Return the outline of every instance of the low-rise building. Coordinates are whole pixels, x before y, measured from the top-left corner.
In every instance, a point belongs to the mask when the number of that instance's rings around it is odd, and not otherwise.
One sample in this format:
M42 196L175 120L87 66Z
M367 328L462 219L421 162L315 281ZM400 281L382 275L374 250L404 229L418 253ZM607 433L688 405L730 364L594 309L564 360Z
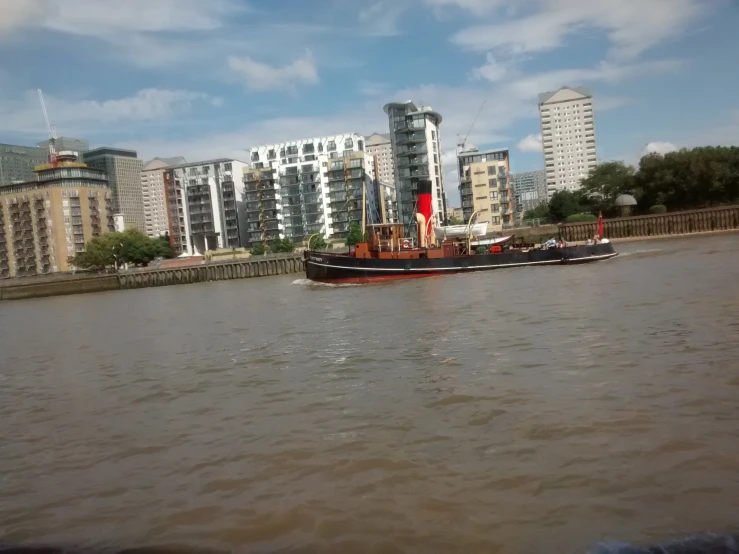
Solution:
M478 213L476 221L482 223L488 223L488 230L492 232L502 231L504 225L514 223L515 203L515 198L509 183L509 149L498 149L482 151L472 149L458 154L458 168L460 183L459 187L464 221L468 221L474 213Z
M70 259L83 250L88 240L114 230L113 201L106 174L76 161L75 156L62 152L56 164L42 164L36 167L35 180L0 186L0 277L26 276L70 270Z

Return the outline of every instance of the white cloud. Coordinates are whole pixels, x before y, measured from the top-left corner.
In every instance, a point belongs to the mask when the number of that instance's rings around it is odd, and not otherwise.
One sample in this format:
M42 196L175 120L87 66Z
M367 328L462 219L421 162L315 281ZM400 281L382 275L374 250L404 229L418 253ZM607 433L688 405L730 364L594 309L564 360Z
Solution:
M505 0L425 0L425 3L433 8L436 8L438 13L441 8L452 6L463 9L471 12L476 15L481 15L489 13L505 4Z
M702 0L621 0L617 2L606 0L498 0L491 2L468 0L427 0L433 4L454 3L479 15L487 11L493 11L493 21L464 28L452 37L453 42L465 48L481 51L492 50L514 54L546 51L562 46L567 37L593 29L604 29L612 47L611 55L623 59L634 58L646 50L666 40L674 38L691 25L708 9L708 4ZM526 15L509 18L503 17L497 12L502 8L509 10L527 8Z
M182 90L152 89L140 90L131 96L100 101L96 100L69 100L51 95L44 95L50 118L62 134L97 129L107 124L120 123L140 123L158 121L191 111L196 104L220 105L221 100L203 93ZM18 100L0 102L0 130L33 135L37 133L42 133L45 126L36 91L28 91Z
M273 89L287 89L294 90L296 84L318 84L319 79L314 59L309 51L304 56L283 67L273 67L265 63L255 61L248 56L240 57L231 56L228 60L229 68L240 77L247 89L255 91L261 91Z
M377 97L385 95L390 91L390 86L386 83L363 80L357 85L357 92L363 96L372 97Z
M206 3L198 0L0 0L2 15L0 19L0 31L11 32L24 27L40 27L72 34L104 37L123 32L150 31L213 30L222 26L228 15L244 10L243 4L232 0L210 0Z
M508 68L493 56L491 52L486 55L486 63L479 67L473 69L473 76L474 78L486 80L493 83L503 80L508 75Z
M517 145L518 149L523 152L543 152L542 139L542 134L530 134L520 141Z
M651 142L646 145L642 152L642 156L653 153L655 153L663 155L667 153L677 151L679 147L669 142L664 142L654 141L656 142Z
M523 76L509 82L512 89L522 96L529 98L535 98L541 92L556 90L566 85L573 86L583 83L592 83L596 82L615 83L647 75L655 75L673 72L681 68L681 62L674 60L657 61L628 64L623 65L606 62L602 62L592 68L575 68L554 70Z
M18 29L31 25L45 16L44 11L44 4L38 0L0 0L0 37L11 33Z
M388 37L400 34L398 25L400 17L409 7L407 0L376 0L367 2L359 11L358 15L359 31L364 34L372 36Z

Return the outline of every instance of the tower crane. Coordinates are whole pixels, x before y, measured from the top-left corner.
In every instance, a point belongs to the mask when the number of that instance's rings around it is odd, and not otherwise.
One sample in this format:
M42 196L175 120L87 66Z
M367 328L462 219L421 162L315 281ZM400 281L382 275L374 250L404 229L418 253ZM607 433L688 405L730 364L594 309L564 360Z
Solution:
M486 102L484 99L477 113L474 118L472 123L464 138L457 145L460 151L464 151L466 144L467 140L475 125L479 117Z
M57 154L55 149L56 133L55 126L50 122L43 95L42 90L38 88L38 93L41 106L47 127L49 138L48 148L49 158L49 163L56 164Z

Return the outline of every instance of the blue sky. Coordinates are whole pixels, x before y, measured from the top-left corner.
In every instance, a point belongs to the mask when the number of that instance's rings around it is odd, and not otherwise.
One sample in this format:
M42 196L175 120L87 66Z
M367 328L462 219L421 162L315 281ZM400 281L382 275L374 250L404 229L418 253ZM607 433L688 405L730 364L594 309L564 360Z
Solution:
M599 159L635 162L645 149L662 151L705 144L739 144L739 3L730 0L89 0L0 0L0 142L32 144L45 138L45 126L35 90L42 87L59 134L87 138L95 145L117 145L137 149L142 157L185 155L190 161L214 157L244 157L243 149L261 144L345 132L388 132L382 107L386 102L413 99L443 114L442 136L445 183L452 206L458 202L454 161L455 144L468 130L481 105L486 103L467 143L481 147L509 147L513 171L542 169L536 94L566 85L590 87L594 94Z

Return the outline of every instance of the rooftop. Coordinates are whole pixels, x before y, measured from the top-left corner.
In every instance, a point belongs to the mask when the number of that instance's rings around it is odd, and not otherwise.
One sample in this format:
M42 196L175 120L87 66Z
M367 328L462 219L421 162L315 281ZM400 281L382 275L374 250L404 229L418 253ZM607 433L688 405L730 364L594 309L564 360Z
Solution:
M243 161L231 158L219 158L217 159L205 160L201 161L191 162L182 163L178 165L172 165L166 169L178 169L197 166L212 165L216 164L233 162L244 163Z
M83 153L83 158L88 159L100 156L115 156L122 157L137 158L137 151L110 147L101 147L99 148L93 149Z
M564 86L559 89L555 91L544 92L539 94L539 104L542 104L548 101L556 94L562 91L568 90L573 91L583 96L588 97L592 97L590 89L585 87L574 87Z

